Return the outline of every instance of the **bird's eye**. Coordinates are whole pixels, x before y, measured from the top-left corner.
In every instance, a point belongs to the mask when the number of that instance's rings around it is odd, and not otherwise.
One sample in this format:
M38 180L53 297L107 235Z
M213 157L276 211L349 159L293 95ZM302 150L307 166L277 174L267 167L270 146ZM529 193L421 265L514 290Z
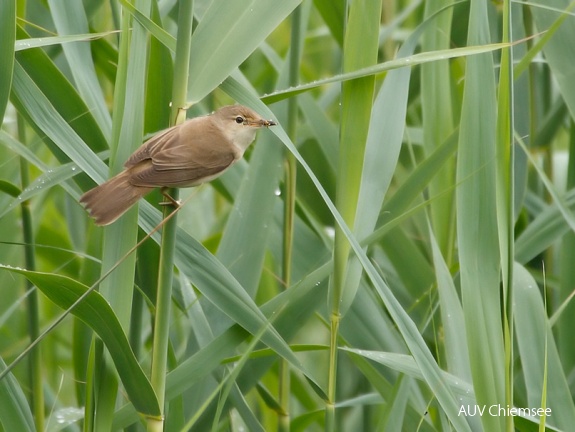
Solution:
M237 124L243 124L244 122L244 118L241 116L237 116L235 120Z

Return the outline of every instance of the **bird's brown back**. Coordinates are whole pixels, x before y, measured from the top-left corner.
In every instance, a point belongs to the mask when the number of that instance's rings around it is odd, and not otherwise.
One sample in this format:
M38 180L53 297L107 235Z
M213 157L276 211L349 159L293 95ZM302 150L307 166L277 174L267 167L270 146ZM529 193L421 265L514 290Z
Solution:
M125 164L129 171L131 183L137 186L154 187L185 187L194 186L218 175L230 166L233 162L241 157L241 152L230 143L210 117L206 116L189 120L182 125L171 128L149 140L136 151Z

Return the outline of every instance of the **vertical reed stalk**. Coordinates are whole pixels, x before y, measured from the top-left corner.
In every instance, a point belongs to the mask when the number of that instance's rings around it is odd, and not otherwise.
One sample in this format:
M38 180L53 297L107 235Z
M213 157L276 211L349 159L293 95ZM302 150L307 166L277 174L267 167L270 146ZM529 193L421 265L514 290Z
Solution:
M342 83L340 131L336 191L336 205L346 224L353 227L356 216L363 166L365 150L374 96L375 79L372 75ZM379 41L379 30L382 6L381 1L369 0L355 0L349 6L349 16L345 22L343 73L375 64L377 60ZM345 283L348 270L348 261L350 250L350 245L343 231L337 225L333 252L334 269L331 281L329 305L330 315L330 339L328 385L328 400L326 406L326 431L335 431L335 413L337 370L338 338L342 302L346 289Z
M171 302L174 264L174 254L176 241L177 221L176 214L163 226L159 266L159 273L153 343L151 382L157 396L163 414L165 409L165 391L167 371L167 358L169 342L169 330L171 318ZM179 3L177 43L175 57L171 118L177 124L185 121L185 111L182 111L186 100L193 17L193 0L186 0ZM157 430L161 425L155 420L149 420L148 425L148 431ZM164 218L174 211L173 206L166 205L164 211ZM176 201L178 198L178 190L172 190L168 192Z
M498 193L498 200L499 238L501 258L503 297L503 321L502 319L505 355L505 403L509 406L513 405L513 306L513 297L514 233L513 229L514 221L513 209L514 203L514 109L513 85L514 81L513 66L513 47L502 49L498 96L498 120L497 124L499 163L498 169L499 173L497 189ZM507 0L503 3L502 36L502 42L512 41L511 26L511 2ZM505 429L509 432L514 430L513 416L507 416Z
M290 288L291 282L292 254L293 246L293 235L295 212L296 188L296 161L294 156L290 151L286 158L286 168L285 187L286 193L284 211L283 252L282 274L286 288ZM289 401L290 395L290 371L288 361L282 358L279 364L279 401L281 409L279 414L278 431L288 432L290 428ZM289 85L294 86L298 84L299 80L301 24L301 4L292 12L292 22L289 67ZM297 98L293 97L288 100L288 115L287 132L292 142L296 142L298 109Z
M28 365L29 373L29 383L31 395L32 410L34 414L35 426L37 430L44 430L44 407L43 384L41 354L41 349L39 345L32 348L29 355L29 361ZM26 200L21 203L25 261L25 267L29 270L36 270L34 243L33 223L30 207L30 201ZM39 316L39 302L38 293L32 283L27 280L26 285L26 291L31 290L27 297L27 310L28 330L30 341L35 341L38 337L40 333ZM29 168L28 163L22 156L20 159L20 167L21 187L24 191L29 186ZM24 122L22 118L18 115L18 134L21 142L25 142L25 133Z

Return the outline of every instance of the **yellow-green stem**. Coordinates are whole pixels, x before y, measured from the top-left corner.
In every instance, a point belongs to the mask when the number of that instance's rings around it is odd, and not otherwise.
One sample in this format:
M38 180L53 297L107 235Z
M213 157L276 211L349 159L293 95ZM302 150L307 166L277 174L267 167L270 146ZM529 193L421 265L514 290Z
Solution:
M162 231L161 250L159 265L159 273L154 330L152 361L151 383L157 395L158 401L163 413L164 411L166 378L167 372L167 354L169 342L169 331L171 311L171 302L173 275L173 260L174 256L177 226L176 220L178 216L173 216L164 226ZM173 210L173 206L167 205L164 211L164 217L167 217ZM178 200L177 190L171 190L171 197Z
M502 50L499 86L499 108L498 119L499 149L501 156L500 175L498 180L501 206L503 213L500 217L501 225L499 232L502 237L500 243L502 262L502 271L504 295L503 308L503 329L505 356L505 402L508 407L513 405L513 282L514 234L513 230L514 180L514 154L513 149L514 129L513 109L514 105L513 88L514 79L513 60L513 50L511 46ZM503 42L512 41L511 28L511 1L505 0L503 7ZM513 416L507 416L505 429L509 432L514 430Z
M348 227L354 227L361 184L365 151L375 88L375 77L365 77L343 82L341 88L341 110L336 191L336 205L338 210ZM327 404L326 409L326 431L335 431L335 411L337 378L338 334L343 302L348 305L352 300L357 287L346 287L346 279L348 271L348 262L351 246L345 233L338 224L336 228L333 250L334 267L330 283L329 311L331 324ZM381 13L381 2L362 0L346 2L348 11L345 21L343 73L376 64L379 45L379 28Z
M337 341L339 332L340 314L332 314L330 318L330 339L329 362L328 387L328 400L326 404L326 411L325 428L326 432L331 432L336 430L335 415L336 390L337 360L338 351L337 348Z
M165 407L165 392L167 371L167 358L169 342L169 333L171 313L171 303L175 248L177 228L177 219L175 215L164 224L162 232L155 320L153 344L151 383L155 391L163 414ZM193 19L193 0L186 0L179 3L177 44L175 56L171 119L177 124L185 121L185 115L179 115L185 103L189 65L189 58ZM161 421L149 418L147 426L149 431L161 430L163 426ZM175 209L171 205L167 205L164 210L164 219ZM173 190L166 191L174 200L178 200L178 190Z
M291 276L294 220L295 214L296 186L296 160L292 153L288 153L286 160L285 194L284 219L283 254L283 280L287 289L291 284ZM281 407L278 422L278 431L288 432L290 428L289 401L290 395L290 373L289 364L285 359L281 359L279 366L279 403ZM292 17L291 42L289 62L289 86L297 85L299 78L301 23L301 5L294 10ZM293 97L288 102L288 116L287 131L292 141L296 141L298 107L297 98Z

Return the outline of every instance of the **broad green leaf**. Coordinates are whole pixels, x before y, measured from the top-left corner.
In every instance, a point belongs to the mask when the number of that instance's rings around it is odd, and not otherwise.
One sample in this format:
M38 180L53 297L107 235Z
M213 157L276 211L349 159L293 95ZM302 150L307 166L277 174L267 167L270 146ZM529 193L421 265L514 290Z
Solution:
M463 103L461 117L457 166L457 189L456 193L458 246L461 278L461 294L466 327L470 364L476 398L479 405L491 405L504 401L504 353L501 317L498 230L496 215L495 163L496 159L496 100L493 58L490 53L467 58ZM487 7L484 2L473 0L469 13L471 17L468 40L471 45L490 41ZM481 420L485 430L504 430L505 418L484 415Z
M364 172L368 175L372 175L370 162L365 162L364 157L374 157L374 154L366 154L367 141L369 136L373 110L375 89L375 76L366 76L356 79L342 82L341 95L341 113L336 181L336 205L346 224L363 235L362 220L356 220L364 209L364 202L359 202L362 186L365 198L365 183L362 177ZM350 5L344 40L343 73L377 64L379 41L378 31L382 7L381 3L376 1L357 1ZM334 271L330 284L330 313L334 316L344 315L358 289L361 270L359 263L351 268L349 263L350 246L341 230L336 226L334 242ZM379 208L363 216L373 215L374 224ZM370 231L369 220L364 230ZM377 106L381 108L381 101ZM398 110L401 117L402 111Z
M206 11L192 37L191 54L191 63L189 72L188 101L193 104L199 101L224 81L258 46L281 21L285 19L301 0L285 0L281 2L271 2L267 0L248 0L240 2L231 2L227 0L214 0Z
M505 353L505 404L510 404L514 403L513 388L514 383L513 334L513 322L514 300L512 288L513 284L514 248L514 200L515 196L514 183L514 134L515 130L514 121L514 79L513 72L514 54L511 48L504 48L501 53L498 90L496 135L497 139L496 146L497 161L496 168L496 206L501 278L502 305L504 345ZM512 34L512 1L508 0L503 3L502 14L502 38L505 43L509 41L516 35ZM507 418L506 423L508 430L513 423L512 419Z
M92 328L102 340L108 349L130 399L138 411L146 415L155 416L160 415L157 399L145 374L134 356L124 332L116 316L105 299L97 291L92 291L87 297L74 308L71 312ZM29 271L24 269L0 265L0 268L15 273L22 274L36 286L52 301L63 309L68 309L88 290L86 286L70 278L54 274Z
M447 140L454 130L453 107L453 78L449 67L451 62L445 61L436 61L421 66L421 98L423 137L423 144L426 154L430 155ZM445 49L450 47L451 43L450 37L452 25L453 13L452 2L448 0L434 0L425 2L425 15L428 21L433 17L433 26L427 26L422 37L422 51L426 52L439 49ZM435 199L430 203L431 221L435 237L440 249L449 264L451 260L455 228L454 223L454 190ZM451 159L437 171L432 181L425 181L420 184L429 186L430 196L435 196L449 189L453 184L455 177L455 159Z
M397 69L389 72L374 102L374 106L371 115L361 178L361 187L358 200L354 225L354 231L359 239L363 239L372 233L376 224L383 202L394 174L403 142L408 95L411 72L410 68ZM396 56L400 58L412 55L417 46L421 35L425 29L435 22L436 16L432 16L416 29L405 42ZM346 290L346 297L342 308L343 312L353 297L353 287L357 286L361 271L358 260L351 260L346 285L351 288ZM382 136L386 137L385 145L381 145ZM390 105L389 101L399 101Z

